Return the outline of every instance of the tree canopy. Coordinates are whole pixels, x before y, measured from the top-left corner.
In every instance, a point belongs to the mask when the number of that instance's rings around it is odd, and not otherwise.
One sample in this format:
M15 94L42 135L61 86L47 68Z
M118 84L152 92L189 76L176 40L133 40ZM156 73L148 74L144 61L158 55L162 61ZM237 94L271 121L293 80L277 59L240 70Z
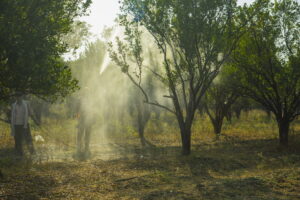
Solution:
M61 57L67 50L67 45L63 41L63 36L70 32L73 23L76 17L86 14L87 9L91 2L90 0L54 0L50 1L46 0L2 0L0 3L0 93L0 99L6 101L17 91L27 94L31 94L53 100L58 97L65 96L77 88L77 81L72 78L70 70Z
M277 1L273 2L269 0L255 2L249 10L249 13L253 12L258 5L264 5L264 9L257 13L256 17L252 19L247 32L242 38L233 54L234 71L240 75L235 77L239 80L239 86L247 95L261 104L268 110L275 114L279 129L280 143L286 145L288 141L289 124L300 114L300 20L300 5L294 0Z
M183 148L183 154L190 154L190 147L191 129L194 119L195 113L202 98L212 82L218 74L221 67L230 55L243 31L241 27L245 26L240 19L241 8L236 5L236 1L228 0L198 0L194 1L186 0L164 0L160 1L148 0L143 1L125 0L122 5L122 13L119 18L120 24L125 30L125 43L117 38L117 51L111 51L111 58L121 67L123 72L127 73L132 81L141 89L139 80L142 76L142 71L149 67L145 67L143 57L143 47L140 40L143 30L147 32L155 42L156 46L160 52L163 61L159 63L159 72L152 71L155 76L164 83L169 94L165 94L172 102L173 107L168 107L158 102L150 102L145 91L144 92L146 102L166 109L176 115L181 132ZM133 65L129 64L130 56L135 61L137 68L133 70ZM132 71L137 72L137 76L131 76Z

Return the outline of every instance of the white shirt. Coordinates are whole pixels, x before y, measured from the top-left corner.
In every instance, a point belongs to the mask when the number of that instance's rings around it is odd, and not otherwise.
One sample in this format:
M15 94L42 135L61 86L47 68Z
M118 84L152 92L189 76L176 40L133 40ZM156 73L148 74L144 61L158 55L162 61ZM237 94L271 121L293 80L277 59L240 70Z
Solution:
M28 121L29 115L28 111L28 107L27 103L23 100L20 106L18 103L14 103L12 106L11 123L11 135L14 136L15 134L15 125L23 125L25 129L26 128L27 128Z
M25 110L26 109L24 105L23 104L23 103L20 104L16 103L15 108L15 116L14 125L24 125L25 123L26 114L24 113L26 113Z

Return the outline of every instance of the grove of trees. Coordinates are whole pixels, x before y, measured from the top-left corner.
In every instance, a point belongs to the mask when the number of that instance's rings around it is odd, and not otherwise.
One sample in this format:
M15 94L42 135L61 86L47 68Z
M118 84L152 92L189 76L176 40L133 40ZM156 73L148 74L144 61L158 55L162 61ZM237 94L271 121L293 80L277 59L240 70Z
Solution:
M182 153L186 155L190 154L191 146L191 130L196 112L206 95L206 104L212 104L205 107L214 125L216 134L220 133L223 119L238 95L252 98L274 114L278 123L280 143L287 146L289 125L299 114L300 100L299 67L299 40L300 20L299 4L294 0L271 1L267 0L258 0L249 6L237 6L237 2L233 0L196 0L192 1L186 0L146 0L142 1L126 0L122 2L119 24L123 27L125 36L116 38L116 44L110 43L110 55L112 59L141 91L144 97L145 103L162 108L174 114L177 119L182 141ZM151 72L164 86L167 92L166 96L172 103L171 107L165 105L159 101L151 100L141 84L144 71ZM148 44L154 43L160 54L157 58L159 62L156 70L145 61L145 55L144 34L148 37ZM233 79L235 85L223 83L219 84L213 83L219 73L225 65L228 66L229 79ZM211 114L214 109L215 115Z
M249 107L249 99L256 102L268 113L274 114L278 127L280 145L288 146L289 126L300 114L300 6L297 0L257 0L249 5L239 6L235 0L123 0L117 20L119 26L116 28L124 32L105 45L115 28L109 28L103 32L103 38L88 44L83 44L89 36L89 26L85 23L78 21L79 17L87 14L92 0L1 0L0 5L0 103L7 102L19 91L52 102L62 97L68 97L67 104L70 117L76 113L76 105L84 95L80 92L69 96L81 87L92 93L86 97L86 106L91 112L98 111L97 119L108 120L104 127L109 132L118 123L125 127L129 117L143 145L152 145L146 138L144 134L148 121L155 116L160 121L160 111L168 112L176 118L181 140L183 155L189 155L191 151L193 125L198 111L207 113L212 123L217 137L221 135L224 118L230 121L234 112L238 119L242 109ZM83 46L87 49L72 61L67 62L63 55ZM113 62L109 64L110 68L100 75L100 68L108 54Z
M150 102L145 91L143 91L146 103L158 106L167 110L175 115L177 119L181 134L182 144L182 153L186 155L190 154L191 144L191 130L196 112L199 104L213 80L216 78L221 67L228 58L243 30L238 25L243 26L238 19L241 10L236 5L235 1L214 0L212 1L154 1L150 0L144 1L132 1L128 0L123 2L122 13L119 18L120 23L125 29L125 40L128 42L125 44L118 40L118 52L111 52L111 57L134 82L143 90L140 86L138 80L134 80L130 73L130 65L127 60L129 49L136 62L139 74L137 78L140 79L144 70L142 54L143 50L140 40L142 32L139 27L143 27L155 42L156 46L162 55L162 60L160 64L160 71L152 73L165 85L169 93L166 96L171 99L173 107L167 107L158 102Z

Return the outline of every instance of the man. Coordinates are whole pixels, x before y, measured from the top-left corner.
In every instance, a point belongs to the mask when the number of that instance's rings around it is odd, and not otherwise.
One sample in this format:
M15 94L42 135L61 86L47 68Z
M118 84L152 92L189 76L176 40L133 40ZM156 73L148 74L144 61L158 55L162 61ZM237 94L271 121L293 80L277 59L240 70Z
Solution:
M22 156L23 156L23 141L25 141L29 148L30 153L33 154L35 153L34 147L32 142L32 138L29 125L28 123L29 117L32 113L27 102L24 99L23 101L23 97L22 93L18 92L16 94L16 102L12 105L11 120L11 133L14 138L15 142L15 148L17 155Z
M91 107L91 98L89 98L90 92L89 94L89 90L86 86L83 91L82 97L80 101L79 110L77 117L78 117L78 124L77 129L78 127L77 138L77 155L80 156L89 156L90 154L89 146L92 126L94 123L94 117L92 113L93 113L95 108Z
M77 144L77 151L79 155L85 154L86 155L90 154L89 147L91 131L92 123L89 118L87 112L83 110L81 110L78 117L78 125Z

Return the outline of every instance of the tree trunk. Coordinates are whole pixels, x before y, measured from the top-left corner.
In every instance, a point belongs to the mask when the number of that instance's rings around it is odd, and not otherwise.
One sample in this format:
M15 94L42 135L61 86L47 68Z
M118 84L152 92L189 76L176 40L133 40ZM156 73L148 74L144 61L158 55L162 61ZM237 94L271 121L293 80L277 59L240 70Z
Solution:
M142 146L144 147L146 144L144 134L145 122L144 124L143 115L141 109L142 108L137 107L138 111L137 109L138 113L137 118L137 124L138 128L137 126L139 136L141 143Z
M215 117L211 114L208 108L206 107L207 114L208 114L211 121L213 125L214 131L214 132L216 135L216 139L218 140L221 133L222 126L224 117L225 117L223 113L225 112L222 112L217 109L215 112Z
M144 126L141 124L139 124L138 130L140 141L141 141L141 145L144 147L146 144L145 138L144 135Z
M282 119L284 120L280 120L278 121L279 133L279 139L280 145L287 146L288 146L288 140L289 128L290 124L289 120L286 120Z
M139 104L137 107L137 126L138 132L142 147L145 147L147 145L154 147L156 145L154 145L148 141L146 139L144 135L145 128L150 118L150 111L148 107L146 107L145 106L146 105Z
M187 128L183 127L185 128L181 128L181 132L182 148L182 155L189 155L191 152L191 127Z
M226 114L226 116L225 116L228 122L231 123L232 123L232 111L228 111Z
M223 118L219 119L216 119L212 121L212 123L214 128L214 132L216 135L218 140L219 138L219 137L221 134L222 126L223 122Z
M241 109L236 109L235 112L237 119L240 119L241 113Z

